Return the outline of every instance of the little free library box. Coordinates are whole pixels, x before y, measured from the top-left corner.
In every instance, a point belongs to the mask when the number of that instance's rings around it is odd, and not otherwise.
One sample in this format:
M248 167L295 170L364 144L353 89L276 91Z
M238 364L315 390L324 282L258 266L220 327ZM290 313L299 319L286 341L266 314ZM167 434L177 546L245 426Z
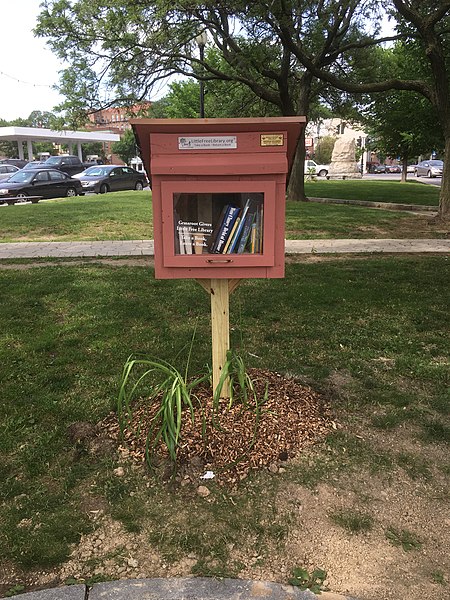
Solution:
M151 182L153 201L155 258L155 274L156 278L234 279L257 278L279 278L284 276L285 230L285 202L286 182L299 138L306 121L304 117L279 117L275 118L210 119L132 119L131 123L140 147L142 159Z

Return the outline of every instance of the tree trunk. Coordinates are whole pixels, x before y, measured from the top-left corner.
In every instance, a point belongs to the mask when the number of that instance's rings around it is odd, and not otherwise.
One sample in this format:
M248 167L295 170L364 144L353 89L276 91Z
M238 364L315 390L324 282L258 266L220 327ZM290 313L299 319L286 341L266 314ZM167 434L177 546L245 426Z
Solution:
M407 181L407 174L408 158L406 157L402 157L402 165L401 182L404 183Z
M440 194L440 199L438 215L439 218L445 220L450 220L450 136L446 134L443 171Z
M288 201L305 201L306 197L304 187L304 163L306 155L305 144L305 131L303 130L298 142L289 178L286 197ZM308 117L311 92L311 87L313 76L306 70L301 79L300 92L298 99L297 114Z
M305 133L303 131L299 139L296 150L291 170L289 177L289 181L287 191L287 201L305 201L306 199L304 184L304 163L306 154L305 145Z

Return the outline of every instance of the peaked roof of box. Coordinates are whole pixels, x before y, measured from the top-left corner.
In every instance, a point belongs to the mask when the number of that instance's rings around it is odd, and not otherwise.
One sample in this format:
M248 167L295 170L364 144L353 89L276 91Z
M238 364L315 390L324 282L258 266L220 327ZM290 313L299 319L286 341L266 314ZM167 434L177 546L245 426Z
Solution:
M301 116L293 117L235 118L217 119L145 119L130 119L130 123L137 138L141 153L141 157L144 163L147 174L151 176L150 153L151 155L150 136L154 133L161 133L186 135L187 134L220 134L244 132L262 132L260 133L287 131L288 135L287 146L287 155L289 167L292 163L299 136L306 123L306 117Z

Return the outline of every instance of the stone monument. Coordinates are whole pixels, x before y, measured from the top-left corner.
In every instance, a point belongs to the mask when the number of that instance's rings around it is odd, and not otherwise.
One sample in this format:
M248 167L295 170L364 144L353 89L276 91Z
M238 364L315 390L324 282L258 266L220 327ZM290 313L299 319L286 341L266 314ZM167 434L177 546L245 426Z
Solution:
M356 139L344 136L337 139L333 149L330 167L327 177L327 179L357 179L362 177L359 167L356 161L355 148L355 140Z

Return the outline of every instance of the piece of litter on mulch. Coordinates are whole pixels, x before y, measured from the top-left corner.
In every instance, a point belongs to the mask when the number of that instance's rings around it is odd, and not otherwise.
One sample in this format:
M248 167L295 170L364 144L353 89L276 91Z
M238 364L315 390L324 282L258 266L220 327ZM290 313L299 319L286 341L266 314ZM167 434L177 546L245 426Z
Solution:
M199 478L205 480L212 479L216 476L215 475L214 472L209 470L205 472L206 473Z

